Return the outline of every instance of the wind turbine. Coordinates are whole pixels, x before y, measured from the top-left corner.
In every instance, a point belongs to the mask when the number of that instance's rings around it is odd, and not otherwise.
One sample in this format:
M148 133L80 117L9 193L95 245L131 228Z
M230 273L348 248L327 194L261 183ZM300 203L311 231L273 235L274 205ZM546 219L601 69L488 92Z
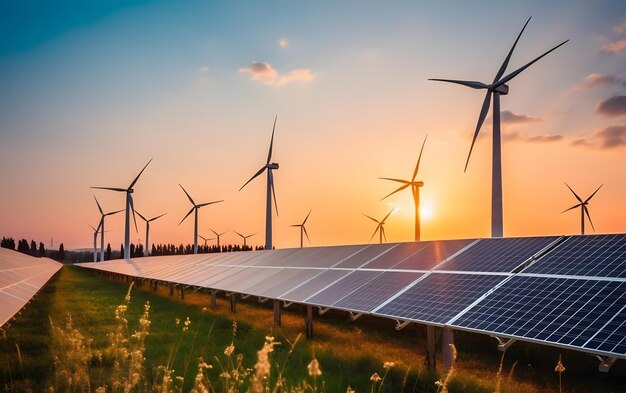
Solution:
M119 192L126 192L126 209L125 220L124 255L125 260L130 258L130 211L132 210L133 215L133 219L136 230L138 232L136 221L134 206L132 195L134 191L134 187L140 176L150 163L153 159L150 159L137 176L126 189L122 188L106 187L90 187L96 189L101 189L114 191Z
M220 238L223 234L227 233L225 232L219 233L212 229L209 229L216 235L217 245L217 246L220 250L221 253L220 242Z
M363 214L364 216L377 223L377 226L373 234L370 239L370 241L373 239L376 234L376 232L379 232L380 242L381 245L383 242L383 237L386 242L386 237L384 229L384 225L386 220L394 210L396 208L394 208L380 221L379 221L370 216Z
M428 79L430 80L446 82L458 84L475 89L487 89L473 137L472 142L466 162L465 167L466 171L473 148L483 123L489 110L491 100L493 100L493 117L492 167L492 237L503 237L502 188L501 147L500 112L500 95L508 95L509 89L507 83L533 64L548 54L555 50L569 41L569 40L564 41L523 66L503 77L513 52L523 32L531 18L529 18L522 29L491 84L487 84L476 81L453 80L447 79Z
M146 222L146 234L145 241L144 256L149 256L150 252L149 234L150 222L154 221L163 216L167 214L168 213L164 213L158 216L148 219L146 218L138 212L136 212L140 217L142 219Z
M290 227L299 227L300 229L300 246L302 249L303 245L303 235L306 235L306 237L310 244L310 239L307 232L305 225L312 211L312 209L311 209L304 220L301 224L298 224L290 225Z
M97 228L94 228L92 225L88 224L93 230L94 231L93 240L93 246L94 258L94 262L97 262L98 260L97 245L97 236L99 232L101 225L102 222L100 221Z
M391 178L381 177L380 179L388 180L404 184L383 198L381 199L383 200L392 195L409 187L410 185L413 196L415 209L415 241L420 241L421 234L420 223L420 213L419 209L420 201L420 194L419 189L425 184L421 181L415 181L419 168L422 154L427 137L427 135L424 140L421 148L416 166L412 177L410 181L406 180Z
M204 242L204 247L207 247L207 242L211 240L214 240L214 238L206 238L200 235L198 235Z
M595 231L587 206L589 201L593 198L603 185L599 186L587 199L583 201L573 190L567 183L565 183L568 188L579 202L579 203L565 210L560 213L563 213L576 208L581 207L581 234L584 235L585 233L585 215L586 215L591 225L593 230Z
M236 231L233 231L242 238L244 243L243 248L244 246L244 251L247 246L247 239L255 235L256 233L249 235L245 236L240 233Z
M273 142L277 117L276 115L273 127L270 146L266 164L253 175L239 190L240 191L249 183L254 179L260 175L267 169L267 183L266 206L266 222L265 245L265 249L272 249L272 196L273 198L277 216L278 214L278 209L276 200L274 183L272 171L279 168L279 163L270 163L272 158Z
M183 186L179 184L193 206L191 209L179 223L178 225L182 224L183 221L193 212L195 212L194 231L194 254L197 254L198 246L198 210L203 207L209 205L218 203L224 201L222 200L214 201L205 203L197 204L194 201L187 191L185 190Z
M100 261L104 261L104 243L105 223L105 217L114 215L123 211L124 209L119 210L111 212L105 213L104 212L99 203L96 197L94 196L98 209L101 215L101 218L98 227L100 229L101 235L101 250Z

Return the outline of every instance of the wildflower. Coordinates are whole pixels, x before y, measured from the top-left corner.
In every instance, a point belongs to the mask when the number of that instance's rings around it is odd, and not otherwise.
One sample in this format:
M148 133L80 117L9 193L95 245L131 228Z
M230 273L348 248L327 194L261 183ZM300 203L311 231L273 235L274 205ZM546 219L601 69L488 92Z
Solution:
M232 343L227 347L225 348L224 353L225 355L230 357L234 351L235 348L233 344Z
M346 392L347 393L356 393L355 389L354 391L350 386L348 386Z
M377 372L373 373L369 380L375 383L381 381L382 379Z
M187 317L184 323L184 325L182 331L184 332L188 331L191 322L189 318L189 317Z
M563 364L561 360L561 355L557 363L554 371L560 373L561 373L567 370L566 369Z
M322 374L321 369L320 369L318 360L314 358L309 364L308 367L307 365L309 375L312 376L316 377L321 375Z
M384 362L383 367L384 369L388 369L392 368L397 364L394 362Z

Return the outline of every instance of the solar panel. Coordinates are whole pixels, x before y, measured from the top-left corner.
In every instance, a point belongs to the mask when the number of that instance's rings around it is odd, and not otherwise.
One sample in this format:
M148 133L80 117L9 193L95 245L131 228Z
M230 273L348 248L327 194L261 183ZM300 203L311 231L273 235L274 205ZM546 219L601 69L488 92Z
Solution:
M381 307L373 311L374 314L407 320L437 324L444 324L474 302L508 276L504 275L453 274L449 273L431 273Z
M358 268L362 266L368 262L386 253L390 250L398 246L397 242L396 244L374 244L367 247L360 252L354 255L347 258L338 264L333 267L337 268L349 268L353 269Z
M511 272L534 255L556 241L560 237L536 237L534 238L498 238L482 239L463 252L453 257L436 268L437 270L460 271L495 272Z
M299 284L308 280L320 273L320 270L314 269L282 269L274 275L269 278L244 289L243 292L257 296L271 298L277 298L282 294Z
M407 286L423 275L422 273L402 272L387 271L389 272L384 272L353 292L333 304L331 306L358 312L370 312Z
M613 277L626 278L626 234L618 235L597 235L575 236L568 239L525 270L524 273L531 273L570 276Z
M624 320L626 319L626 282L548 277L524 276L517 275L507 281L450 324L454 326L499 335L529 339L541 342L596 350L626 357Z
M309 280L295 286L290 290L280 296L280 300L284 300L298 302L302 302L322 289L347 275L350 271L342 270L327 270L321 272Z
M432 242L411 242L407 243L401 243L379 258L377 258L367 264L362 268L373 269L389 269L401 261L421 250L429 246Z
M434 268L436 265L445 260L469 245L474 241L472 240L448 240L444 241L438 241L432 242L427 246L391 267L394 269L427 270Z
M381 272L375 271L358 271L353 271L349 274L316 294L304 300L306 303L323 306L331 306L336 302L368 282L377 276L381 274Z
M299 249L288 257L282 260L281 266L300 267L325 267L320 260L320 256L324 254L325 249L322 247L312 247L310 248L303 248Z

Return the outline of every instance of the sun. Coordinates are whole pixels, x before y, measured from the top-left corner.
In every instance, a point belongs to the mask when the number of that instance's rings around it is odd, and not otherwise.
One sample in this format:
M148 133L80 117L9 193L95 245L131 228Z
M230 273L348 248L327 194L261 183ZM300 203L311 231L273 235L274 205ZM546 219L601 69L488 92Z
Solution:
M420 218L423 220L430 220L434 218L435 211L433 205L429 204L422 204L419 209L420 213Z

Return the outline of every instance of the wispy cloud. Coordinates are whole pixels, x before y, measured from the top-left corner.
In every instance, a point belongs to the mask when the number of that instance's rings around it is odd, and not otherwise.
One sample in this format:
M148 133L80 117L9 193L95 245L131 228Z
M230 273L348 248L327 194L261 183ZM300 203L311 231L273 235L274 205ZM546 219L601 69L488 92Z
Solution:
M614 117L619 116L626 115L626 96L618 95L609 98L598 103L596 107L596 112L606 116Z
M533 143L550 143L557 142L563 140L563 136L558 134L530 135L525 133L517 132L508 132L503 134L503 139L507 141L515 141Z
M616 125L607 127L593 134L586 138L580 138L573 140L571 144L574 146L578 146L596 149L604 149L611 150L626 147L626 124Z
M599 86L606 85L620 85L626 86L626 78L622 75L615 75L599 73L590 73L584 80L573 87L570 91L579 91Z
M501 112L501 120L502 124L519 124L533 122L539 122L543 120L541 117L534 116L515 113L511 111L505 110Z
M601 52L604 53L615 54L619 54L626 53L626 38L622 38L622 39L604 44L601 47Z
M289 45L289 41L285 38L280 38L278 41L278 45L282 48L284 49L285 48Z
M617 34L621 34L626 33L626 18L624 18L622 22L619 24L613 27L613 32Z
M248 74L251 80L258 81L266 85L273 86L282 86L294 82L309 82L313 80L315 76L310 69L296 69L282 75L274 68L269 63L253 61L248 67L239 68L240 73Z

